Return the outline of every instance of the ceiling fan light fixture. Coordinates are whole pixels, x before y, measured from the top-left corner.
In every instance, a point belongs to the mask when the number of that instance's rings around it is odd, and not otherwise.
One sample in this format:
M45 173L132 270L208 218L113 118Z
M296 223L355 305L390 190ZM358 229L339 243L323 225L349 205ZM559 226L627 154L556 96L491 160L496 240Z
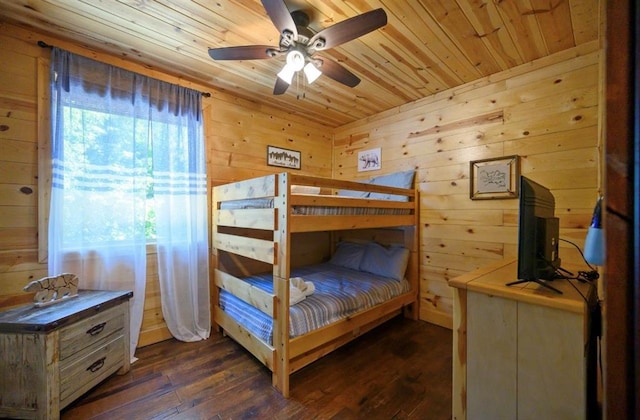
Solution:
M293 77L296 72L293 68L292 66L291 66L287 63L277 75L277 76L285 82L290 85L292 82Z
M306 77L309 84L313 83L322 73L311 61L304 66L304 72Z
M287 55L286 60L287 66L289 66L294 70L292 71L297 71L301 70L304 66L305 60L304 55L300 51L296 50L291 50Z
M305 61L305 57L300 51L296 50L292 50L287 53L286 60L286 64L278 74L278 77L287 83L291 85L294 74L298 71L303 69Z

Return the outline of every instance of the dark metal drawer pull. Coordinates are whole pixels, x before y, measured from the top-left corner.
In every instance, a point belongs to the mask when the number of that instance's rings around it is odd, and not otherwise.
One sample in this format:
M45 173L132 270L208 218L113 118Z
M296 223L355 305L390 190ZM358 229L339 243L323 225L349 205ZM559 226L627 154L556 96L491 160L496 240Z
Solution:
M91 327L88 331L87 329L86 333L92 336L94 336L102 332L103 331L106 324L106 322L104 322Z
M96 372L102 368L104 366L106 357L102 357L102 358L96 361L85 370L90 371L93 373Z

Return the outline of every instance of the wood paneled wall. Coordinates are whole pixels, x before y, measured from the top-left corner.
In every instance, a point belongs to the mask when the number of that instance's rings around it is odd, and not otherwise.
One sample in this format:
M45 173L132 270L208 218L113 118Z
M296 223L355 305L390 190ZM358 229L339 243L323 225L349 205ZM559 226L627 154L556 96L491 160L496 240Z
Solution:
M0 73L0 306L11 306L25 302L25 298L31 298L22 291L22 287L31 280L46 276L46 264L38 264L37 241L38 234L37 227L38 170L37 105L37 59L41 53L40 48L33 43L16 40L9 32L7 26L2 26L0 34L0 60L3 64Z
M213 94L211 107L205 108L206 132L211 183L215 185L285 171L286 169L266 165L267 146L271 145L292 150L301 151L301 173L311 175L330 177L332 160L332 135L330 129L310 123L302 118L280 112L262 105L252 104L227 94L218 92ZM305 106L302 100L300 106Z
M418 187L421 193L421 318L442 325L451 326L451 293L447 280L503 257L515 255L517 243L517 200L475 201L469 200L469 161L514 154L521 155L522 173L550 187L555 193L562 237L582 244L600 186L599 67L600 54L595 42L441 93L334 130L257 103L253 103L146 68L139 67L121 58L107 56L9 25L0 25L0 60L4 63L0 76L0 308L28 302L32 298L21 290L28 281L47 275L47 265L38 261L37 62L50 54L35 44L39 40L167 81L211 92L212 97L204 99L205 127L210 185L281 171L266 165L267 144L302 151L302 173L356 179L416 167ZM149 252L147 293L140 346L170 337L162 318L154 252ZM357 173L357 152L377 147L382 149L382 171ZM570 260L579 260L578 252L563 242L560 257Z
M266 147L271 145L300 151L302 156L302 173L331 176L331 131L322 126L311 124L299 117L289 115L263 104L256 104L166 75L152 69L140 67L120 58L104 55L10 25L0 24L0 60L3 64L0 73L0 308L6 308L30 302L33 295L22 292L22 287L30 281L47 275L47 263L38 261L38 154L37 63L39 59L49 59L49 50L38 47L35 42L42 40L50 44L163 80L210 92L213 96L203 99L207 148L207 160L210 185L282 171L283 168L266 166ZM147 286L140 346L170 338L162 313L155 250L149 245L147 268Z
M470 161L512 155L520 155L522 174L549 187L556 198L556 212L561 224L561 238L573 241L582 248L595 203L602 186L600 149L602 145L599 121L599 93L600 52L595 42L580 48L575 48L512 70L503 72L336 129L334 143L334 177L359 179L400 170L416 168L421 201L420 223L421 227L421 319L451 327L452 292L448 284L449 279L497 260L517 254L518 199L474 200L469 199L470 181ZM357 172L357 152L381 147L382 169L375 172ZM572 245L561 241L560 257L564 260L581 262L582 258Z

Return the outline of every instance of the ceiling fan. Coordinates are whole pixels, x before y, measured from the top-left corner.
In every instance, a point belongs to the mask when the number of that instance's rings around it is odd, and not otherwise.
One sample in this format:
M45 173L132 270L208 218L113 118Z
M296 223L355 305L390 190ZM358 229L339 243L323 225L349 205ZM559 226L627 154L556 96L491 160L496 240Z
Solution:
M305 73L308 83L312 83L322 74L349 87L355 87L360 82L359 78L341 65L333 61L317 56L316 52L332 48L357 38L386 25L387 17L383 9L376 9L335 24L316 33L308 27L309 23L309 18L307 14L300 10L289 12L283 0L262 0L263 5L272 22L281 33L278 47L262 45L256 45L214 48L208 50L209 55L215 60L242 60L265 59L286 55L286 64L278 74L273 92L276 95L284 94L291 83L294 75L301 70Z

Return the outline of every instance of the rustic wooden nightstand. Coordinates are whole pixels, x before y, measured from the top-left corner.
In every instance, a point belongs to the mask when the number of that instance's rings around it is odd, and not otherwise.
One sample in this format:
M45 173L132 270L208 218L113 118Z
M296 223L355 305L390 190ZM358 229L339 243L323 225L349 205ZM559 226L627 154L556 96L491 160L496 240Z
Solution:
M80 290L77 296L55 304L39 307L31 305L0 313L0 413L0 417L38 418L59 419L60 410L97 384L115 372L126 373L130 367L129 300L134 294L129 291L114 291Z

